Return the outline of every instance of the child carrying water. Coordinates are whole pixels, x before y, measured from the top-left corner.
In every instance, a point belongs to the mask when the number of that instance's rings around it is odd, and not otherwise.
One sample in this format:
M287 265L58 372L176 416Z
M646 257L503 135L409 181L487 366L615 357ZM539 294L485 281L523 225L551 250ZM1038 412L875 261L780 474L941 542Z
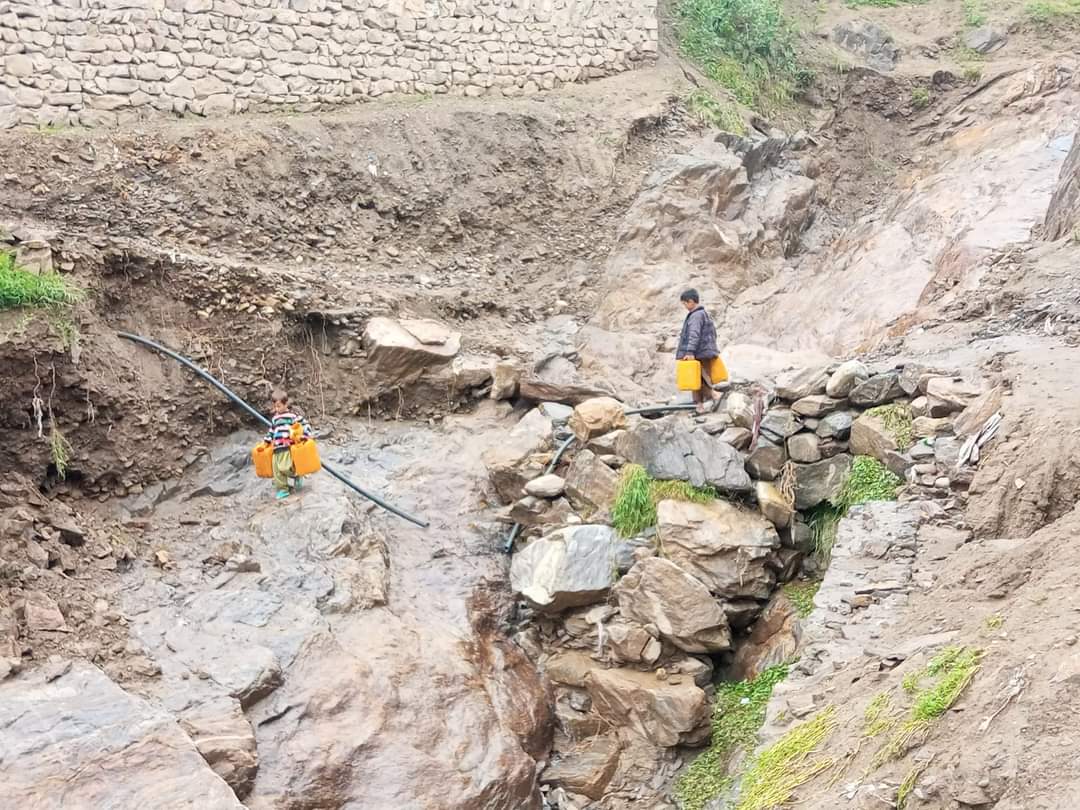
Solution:
M295 440L312 438L312 431L305 418L291 409L287 392L279 389L272 393L271 424L264 440L273 447L272 468L277 500L281 500L289 497L291 490L301 490L302 480L295 475L290 449ZM290 479L296 483L290 486Z

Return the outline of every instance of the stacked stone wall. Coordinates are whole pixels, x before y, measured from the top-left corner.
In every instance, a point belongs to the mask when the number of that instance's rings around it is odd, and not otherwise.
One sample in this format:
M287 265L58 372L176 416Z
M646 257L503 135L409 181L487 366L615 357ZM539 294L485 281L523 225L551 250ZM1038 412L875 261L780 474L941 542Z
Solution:
M629 69L656 56L658 34L656 0L40 0L36 2L0 2L0 128L21 124L98 126L122 123L157 113L215 116L255 109L290 108L302 111L390 94L516 95L532 93Z

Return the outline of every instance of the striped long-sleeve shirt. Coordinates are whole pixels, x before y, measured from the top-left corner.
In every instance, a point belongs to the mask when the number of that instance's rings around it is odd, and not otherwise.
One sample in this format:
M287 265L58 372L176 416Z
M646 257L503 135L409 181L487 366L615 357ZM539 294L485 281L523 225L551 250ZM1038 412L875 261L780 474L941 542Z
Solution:
M313 438L313 433L306 419L302 416L291 411L287 411L283 413L272 415L271 420L271 425L266 434L265 440L271 442L275 451L288 449L293 443L292 435L293 425L300 425L302 429L304 438Z

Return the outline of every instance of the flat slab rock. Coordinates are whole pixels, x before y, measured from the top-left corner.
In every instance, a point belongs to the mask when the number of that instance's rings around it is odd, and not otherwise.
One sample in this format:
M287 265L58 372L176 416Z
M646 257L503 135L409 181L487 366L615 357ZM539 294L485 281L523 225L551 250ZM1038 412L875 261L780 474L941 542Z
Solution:
M629 461L643 466L652 477L663 480L683 480L697 486L710 485L727 492L748 492L752 487L750 476L746 471L744 457L733 446L701 430L695 430L673 418L656 422L641 421L627 429L617 442L617 452Z
M37 671L0 683L0 780L3 784L4 805L22 810L66 810L70 809L119 810L146 807L188 807L203 810L240 810L244 808L227 784L211 770L190 738L168 713L124 691L96 667L80 661L50 683Z

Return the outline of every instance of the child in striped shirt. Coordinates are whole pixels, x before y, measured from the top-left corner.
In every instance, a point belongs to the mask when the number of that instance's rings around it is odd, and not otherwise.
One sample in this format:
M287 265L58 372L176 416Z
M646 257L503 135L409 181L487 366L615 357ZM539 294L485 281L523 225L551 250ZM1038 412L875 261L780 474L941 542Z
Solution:
M291 444L301 436L306 439L312 438L312 431L305 418L291 409L287 392L279 389L272 393L271 425L263 441L273 446L272 467L277 499L282 500L290 495L289 479L294 479L295 483L292 488L298 491L301 487L301 479L295 476L290 450Z

